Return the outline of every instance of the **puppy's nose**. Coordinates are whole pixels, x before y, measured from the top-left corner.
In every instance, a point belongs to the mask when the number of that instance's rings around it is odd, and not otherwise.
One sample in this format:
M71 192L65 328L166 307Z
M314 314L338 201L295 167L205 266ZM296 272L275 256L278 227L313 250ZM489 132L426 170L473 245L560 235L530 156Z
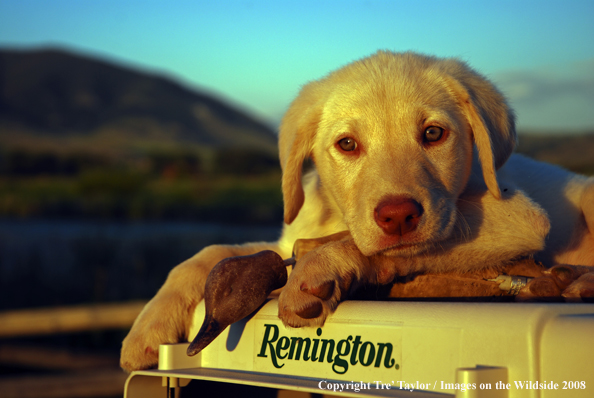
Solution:
M376 208L374 212L375 221L378 225L386 234L403 236L416 228L419 222L423 212L423 208L420 203L411 198L401 197L394 197L380 203Z

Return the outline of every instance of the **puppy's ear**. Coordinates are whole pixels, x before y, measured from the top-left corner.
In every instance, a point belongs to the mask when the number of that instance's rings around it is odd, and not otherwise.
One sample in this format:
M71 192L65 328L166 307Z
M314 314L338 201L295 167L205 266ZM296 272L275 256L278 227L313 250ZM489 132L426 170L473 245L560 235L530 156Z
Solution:
M501 194L496 177L496 172L507 160L515 147L517 138L515 127L515 117L502 94L497 90L493 84L460 61L449 59L446 63L447 72L451 78L450 87L454 92L472 131L475 144L477 148L484 179L488 189L496 198L500 198Z
M302 173L303 163L311 154L316 133L321 116L323 103L317 88L318 82L308 84L303 88L299 95L293 102L282 120L279 137L279 153L282 170L282 189L284 204L284 220L286 224L291 224L298 214L304 202L304 193L302 183Z

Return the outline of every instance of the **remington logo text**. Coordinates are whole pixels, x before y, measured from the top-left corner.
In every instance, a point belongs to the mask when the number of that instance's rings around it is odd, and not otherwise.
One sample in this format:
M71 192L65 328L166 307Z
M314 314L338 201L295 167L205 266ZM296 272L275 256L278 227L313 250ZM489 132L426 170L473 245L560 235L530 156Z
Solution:
M271 324L265 324L265 331L258 357L270 357L273 365L277 368L282 368L286 360L319 362L332 364L332 370L339 375L348 372L349 365L353 366L358 365L391 368L399 369L399 365L392 357L393 347L391 343L374 343L367 341L363 342L361 336L349 336L337 342L333 339L325 339L279 336L279 329L277 325ZM322 329L318 328L316 332L317 336L322 336Z

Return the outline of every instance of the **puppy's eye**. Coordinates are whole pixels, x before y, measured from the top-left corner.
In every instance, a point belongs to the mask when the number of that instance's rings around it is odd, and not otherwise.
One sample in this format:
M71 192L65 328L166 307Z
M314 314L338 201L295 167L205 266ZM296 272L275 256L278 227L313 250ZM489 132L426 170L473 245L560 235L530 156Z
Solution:
M357 143L354 139L349 137L345 137L338 141L338 145L342 150L346 152L350 152L356 150L357 148Z
M424 141L430 143L439 141L443 136L444 130L443 128L435 126L431 126L427 128L426 129L424 133Z

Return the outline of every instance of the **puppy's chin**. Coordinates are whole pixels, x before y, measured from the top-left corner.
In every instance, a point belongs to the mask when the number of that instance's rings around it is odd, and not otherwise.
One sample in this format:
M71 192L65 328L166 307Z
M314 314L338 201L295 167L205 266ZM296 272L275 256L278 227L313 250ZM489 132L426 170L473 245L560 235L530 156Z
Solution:
M416 243L406 243L384 247L365 247L357 246L364 256L369 256L381 254L382 255L394 257L411 257L431 250L435 246L434 242L420 242Z
M424 253L430 251L434 246L434 242L423 242L416 244L402 245L388 248L380 251L375 254L381 254L386 256L395 257L410 257Z
M452 238L456 218L452 217L440 226L434 225L432 229L426 228L422 228L403 237L395 236L389 236L379 232L373 236L373 234L359 234L351 230L351 233L355 243L363 255L370 256L379 254L387 256L402 257L411 257L435 250L436 248L441 247L444 242Z

